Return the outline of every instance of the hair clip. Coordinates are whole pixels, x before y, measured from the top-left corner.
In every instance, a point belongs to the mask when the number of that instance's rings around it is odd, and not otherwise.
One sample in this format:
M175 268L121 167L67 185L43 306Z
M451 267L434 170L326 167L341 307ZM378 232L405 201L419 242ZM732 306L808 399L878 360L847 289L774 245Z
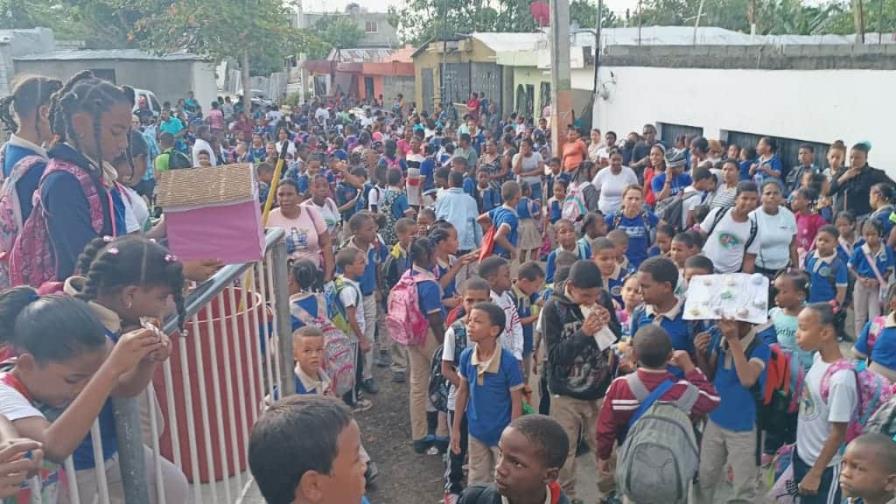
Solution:
M164 258L165 261L168 262L168 263L177 261L177 257L171 254L166 254Z
M115 247L110 247L112 248L107 249L107 253L111 254L112 255L118 255L119 253L119 249Z
M102 238L104 242L109 243L113 241L115 237L107 235L105 236L102 237Z

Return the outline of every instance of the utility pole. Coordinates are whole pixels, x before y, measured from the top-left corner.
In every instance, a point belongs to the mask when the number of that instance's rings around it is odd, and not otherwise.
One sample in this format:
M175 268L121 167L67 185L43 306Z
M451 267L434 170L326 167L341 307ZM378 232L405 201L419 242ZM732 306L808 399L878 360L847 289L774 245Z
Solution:
M554 153L562 150L562 143L565 139L567 127L572 116L570 65L569 20L569 0L550 0L550 33L551 69L551 116L550 120L551 138Z

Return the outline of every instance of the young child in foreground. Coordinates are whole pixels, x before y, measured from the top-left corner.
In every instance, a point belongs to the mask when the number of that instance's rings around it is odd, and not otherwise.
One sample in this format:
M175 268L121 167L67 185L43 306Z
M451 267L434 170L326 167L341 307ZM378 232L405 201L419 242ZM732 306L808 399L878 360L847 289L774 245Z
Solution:
M498 446L501 452L496 469L495 484L487 485L477 485L467 488L460 499L458 504L517 504L536 503L569 504L569 499L562 492L556 480L560 469L564 464L567 454L568 439L565 432L558 422L548 416L535 414L516 418L503 432Z
M847 446L842 460L839 479L840 488L848 504L888 504L893 502L896 497L896 442L886 435L879 433L869 433L857 437Z
M460 453L461 418L466 414L468 425L469 484L492 482L499 457L498 442L505 427L522 413L522 393L523 383L520 365L511 352L498 345L498 339L505 326L504 311L495 304L486 302L473 305L467 324L467 336L473 345L462 352L459 368L460 384L457 392L451 439L451 450L456 454Z
M275 403L260 417L251 434L248 458L251 471L265 500L272 504L356 504L364 502L366 459L362 455L360 430L347 406L335 399L316 395L293 395ZM313 432L315 436L300 436L298 432Z

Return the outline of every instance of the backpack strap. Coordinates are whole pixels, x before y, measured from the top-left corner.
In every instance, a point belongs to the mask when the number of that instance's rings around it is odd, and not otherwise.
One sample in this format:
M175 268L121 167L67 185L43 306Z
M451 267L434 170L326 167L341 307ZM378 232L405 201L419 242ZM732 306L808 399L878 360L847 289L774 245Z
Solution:
M628 425L629 431L641 416L657 401L667 392L671 389L675 382L670 379L666 379L661 383L642 400L639 406L632 415L629 420ZM639 383L641 378L636 378Z
M0 382L12 388L18 392L30 402L33 403L33 398L30 392L18 378L11 372L3 372L0 376Z
M716 227L724 217L727 213L731 207L727 207L725 208L720 208L717 212L711 225L707 233L707 238L712 235ZM751 235L752 233L752 227L751 229Z

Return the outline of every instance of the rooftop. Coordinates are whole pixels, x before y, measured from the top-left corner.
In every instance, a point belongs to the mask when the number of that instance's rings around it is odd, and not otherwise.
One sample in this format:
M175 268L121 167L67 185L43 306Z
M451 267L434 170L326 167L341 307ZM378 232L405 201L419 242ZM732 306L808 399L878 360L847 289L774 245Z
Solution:
M60 50L49 52L19 56L13 59L20 61L70 61L93 60L135 60L156 61L160 60L167 61L185 61L204 60L205 58L194 54L186 53L173 53L165 55L156 55L136 49L111 49L109 50Z

